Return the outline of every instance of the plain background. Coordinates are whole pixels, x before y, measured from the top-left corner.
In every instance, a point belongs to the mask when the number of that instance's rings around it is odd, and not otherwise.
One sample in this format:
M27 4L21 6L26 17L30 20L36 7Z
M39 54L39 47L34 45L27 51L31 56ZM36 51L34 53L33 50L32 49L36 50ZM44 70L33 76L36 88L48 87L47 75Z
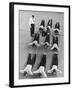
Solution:
M8 87L9 73L9 2L14 1L19 2L38 3L54 4L59 4L63 5L61 4L67 5L71 5L72 8L72 0L42 0L44 1L40 0L1 0L0 3L0 90L4 89L4 90L8 89L6 90L12 89ZM53 89L58 90L69 90L67 89L71 90L72 88L72 84L68 85L62 85L50 86L38 87L40 86L36 87L32 87L18 88L14 88L17 89L22 90L20 89L31 90L29 89L34 90L40 89L45 90L43 89L48 90L55 90Z

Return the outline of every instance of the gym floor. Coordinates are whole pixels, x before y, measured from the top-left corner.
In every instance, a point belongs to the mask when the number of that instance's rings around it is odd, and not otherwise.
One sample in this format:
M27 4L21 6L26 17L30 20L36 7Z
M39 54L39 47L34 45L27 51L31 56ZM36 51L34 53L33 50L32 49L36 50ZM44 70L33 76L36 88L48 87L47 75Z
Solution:
M29 52L33 54L37 52L37 56L36 61L32 70L33 70L33 71L37 69L40 61L42 59L40 59L42 54L45 52L47 53L46 68L46 70L49 70L51 64L52 56L52 54L55 52L53 52L49 49L46 48L46 50L43 46L39 47L36 47L28 46L28 42L29 44L32 40L30 36L29 22L29 18L33 15L35 15L35 20L36 18L35 25L35 32L39 30L39 26L42 19L46 20L45 21L45 25L47 25L47 23L50 17L52 18L53 22L53 27L52 27L53 29L56 22L60 22L61 35L64 35L64 13L60 12L52 12L36 11L26 11L20 10L19 13L19 71L24 69L26 65L27 61L27 57ZM58 63L59 63L58 67L62 72L61 74L53 75L48 75L48 78L55 77L63 77L64 75L64 36L59 36L59 45L60 51L58 53ZM26 77L24 77L24 74L19 73L19 79L25 79ZM39 75L38 75L31 77L32 76L28 76L27 78L39 78ZM40 41L44 41L45 38L42 38L41 36ZM52 42L52 37L49 38L51 39L50 42Z

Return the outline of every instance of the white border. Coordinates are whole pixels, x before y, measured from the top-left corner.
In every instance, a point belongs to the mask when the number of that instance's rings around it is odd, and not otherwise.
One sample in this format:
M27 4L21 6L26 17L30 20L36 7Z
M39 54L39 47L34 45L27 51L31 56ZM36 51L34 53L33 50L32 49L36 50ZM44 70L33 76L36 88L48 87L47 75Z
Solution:
M34 6L24 5L26 6L20 5L15 5L14 8L14 85L17 85L15 86L20 85L27 85L42 84L46 84L50 83L48 84L55 83L59 83L68 82L68 68L69 70L68 65L69 65L68 60L69 56L68 58L68 27L69 29L68 22L68 8L64 8L60 7L62 8L56 7L48 7L38 6ZM47 11L60 12L64 12L64 77L59 77L61 78L57 77L59 78L51 78L41 79L43 78L39 79L25 79L19 80L19 56L18 58L19 52L19 25L18 27L19 23L19 18L18 20L19 16L19 10L32 10L36 11L34 10L39 11Z

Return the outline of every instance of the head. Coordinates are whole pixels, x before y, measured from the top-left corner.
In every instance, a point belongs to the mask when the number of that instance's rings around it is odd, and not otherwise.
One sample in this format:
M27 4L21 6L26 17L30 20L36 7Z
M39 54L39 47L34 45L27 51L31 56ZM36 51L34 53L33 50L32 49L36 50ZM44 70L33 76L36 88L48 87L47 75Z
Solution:
M36 16L32 15L32 19L33 18Z
M56 22L55 27L56 28L60 29L60 23L58 22Z
M45 28L45 20L42 20L40 25L44 26Z
M49 19L47 25L47 26L51 26L52 28L52 19Z

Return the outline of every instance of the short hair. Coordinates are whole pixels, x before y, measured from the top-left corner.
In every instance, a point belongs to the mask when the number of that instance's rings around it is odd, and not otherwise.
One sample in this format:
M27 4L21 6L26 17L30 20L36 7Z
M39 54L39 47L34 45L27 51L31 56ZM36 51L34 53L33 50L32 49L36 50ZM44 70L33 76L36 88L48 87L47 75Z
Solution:
M32 17L35 17L33 14Z

